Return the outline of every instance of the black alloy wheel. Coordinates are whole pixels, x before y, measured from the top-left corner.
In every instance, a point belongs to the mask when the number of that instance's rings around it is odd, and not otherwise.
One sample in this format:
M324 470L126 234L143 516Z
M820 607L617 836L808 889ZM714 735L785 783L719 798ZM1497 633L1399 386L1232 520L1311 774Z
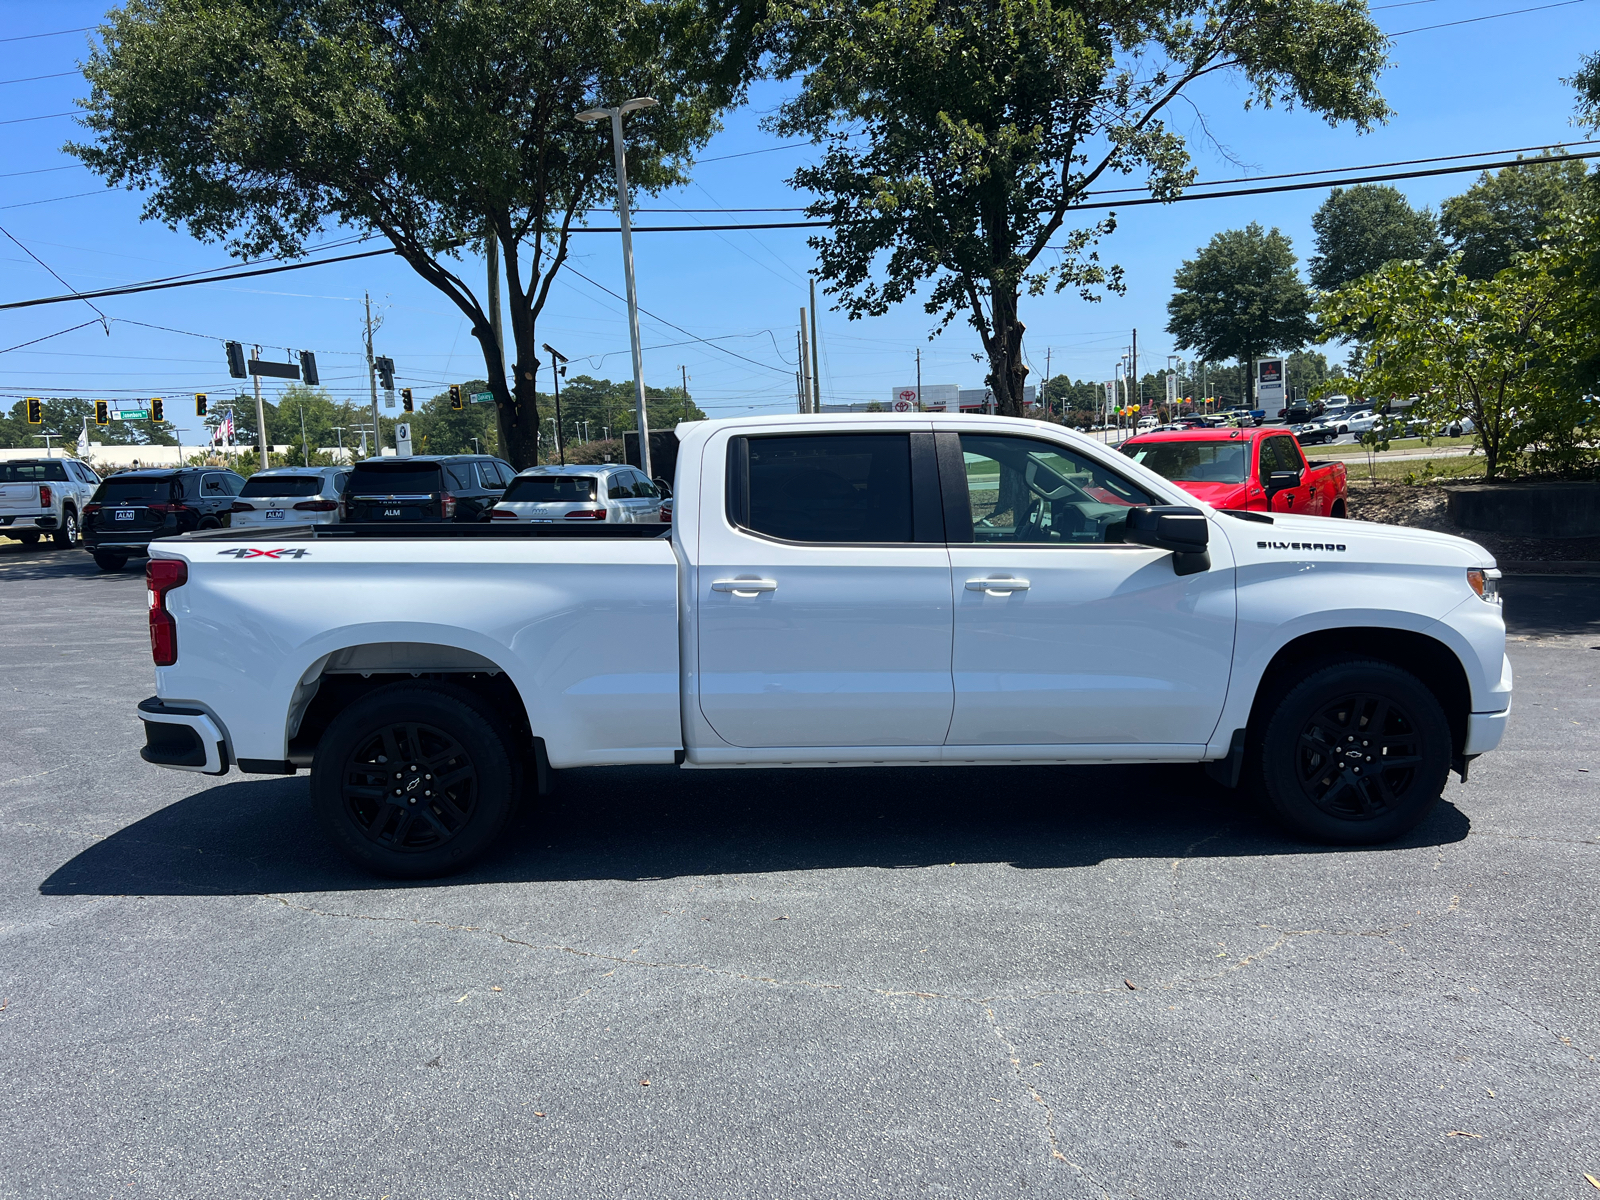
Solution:
M61 525L52 535L53 543L57 549L70 549L76 547L79 537L79 527L77 513L69 509L64 511Z
M349 859L376 873L401 878L427 878L461 870L492 847L510 816L519 778L510 737L497 717L471 692L444 684L428 685L409 683L386 686L363 697L336 717L319 740L311 775L312 806L333 842Z
M1372 844L1391 840L1414 828L1433 807L1445 785L1452 753L1451 736L1443 710L1432 692L1411 674L1387 662L1350 660L1322 667L1288 690L1268 721L1259 749L1259 780L1269 804L1292 830L1319 840L1343 844Z

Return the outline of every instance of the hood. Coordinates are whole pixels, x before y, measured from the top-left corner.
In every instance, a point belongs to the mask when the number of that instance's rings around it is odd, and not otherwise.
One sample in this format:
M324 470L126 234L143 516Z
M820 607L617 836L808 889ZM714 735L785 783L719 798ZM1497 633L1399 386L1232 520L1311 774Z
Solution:
M1218 513L1217 518L1242 562L1303 558L1308 559L1402 565L1474 568L1492 568L1496 560L1484 547L1468 539L1435 531L1341 518L1271 513L1271 524Z

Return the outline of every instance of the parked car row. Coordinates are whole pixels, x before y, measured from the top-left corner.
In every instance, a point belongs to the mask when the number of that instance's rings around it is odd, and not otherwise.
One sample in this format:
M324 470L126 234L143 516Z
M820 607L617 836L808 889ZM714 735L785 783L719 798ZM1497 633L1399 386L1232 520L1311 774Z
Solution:
M490 455L380 457L338 467L273 467L246 477L220 467L151 468L118 473L102 481L88 466L72 459L16 460L0 464L0 532L32 545L48 534L59 548L82 544L103 571L121 571L131 557L147 556L151 541L193 531L230 527L277 528L300 524L518 521L523 522L607 521L614 524L671 523L670 488L626 464L538 467L521 472Z

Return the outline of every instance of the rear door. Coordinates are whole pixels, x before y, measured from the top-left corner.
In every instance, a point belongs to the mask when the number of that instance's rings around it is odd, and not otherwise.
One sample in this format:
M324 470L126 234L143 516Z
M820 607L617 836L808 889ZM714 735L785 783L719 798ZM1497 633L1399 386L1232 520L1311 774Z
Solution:
M714 731L731 745L755 747L939 746L951 717L951 593L931 434L897 421L891 431L715 436L707 443L697 564L693 576L698 645L698 699L701 712Z
M1213 539L1212 569L1181 577L1174 572L1172 554L1119 540L1129 505L1161 502L1107 468L1058 443L1001 433L939 433L939 466L945 491L955 609L953 655L955 704L948 745L1201 745L1211 739L1227 693L1234 637L1234 575L1225 538Z

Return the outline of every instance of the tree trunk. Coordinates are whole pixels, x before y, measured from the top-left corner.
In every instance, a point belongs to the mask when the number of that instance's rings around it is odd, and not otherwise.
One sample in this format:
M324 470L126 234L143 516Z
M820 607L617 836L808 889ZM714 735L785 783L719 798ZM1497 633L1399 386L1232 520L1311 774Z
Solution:
M1018 296L1015 288L991 280L991 325L989 350L990 370L987 382L994 395L998 415L1021 418L1024 414L1024 391L1027 368L1023 361L1021 346L1025 327L1018 318Z

